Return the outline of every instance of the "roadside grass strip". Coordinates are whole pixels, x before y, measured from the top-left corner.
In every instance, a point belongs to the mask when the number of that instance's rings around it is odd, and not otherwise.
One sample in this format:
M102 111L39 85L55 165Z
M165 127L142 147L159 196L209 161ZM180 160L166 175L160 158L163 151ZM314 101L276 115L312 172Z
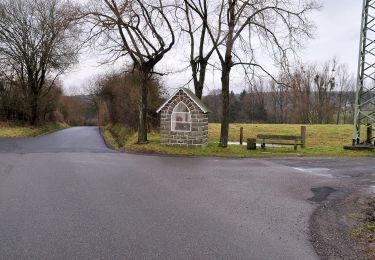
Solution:
M353 240L357 241L357 249L361 251L368 257L371 259L375 259L375 200L372 196L371 198L362 198L357 201L355 206L356 212L351 214L350 218L356 225L351 229L350 234Z
M3 124L0 124L0 137L13 138L29 137L33 137L42 135L56 131L64 129L70 127L66 124L64 123L49 123L44 125L36 127L26 126L11 126Z

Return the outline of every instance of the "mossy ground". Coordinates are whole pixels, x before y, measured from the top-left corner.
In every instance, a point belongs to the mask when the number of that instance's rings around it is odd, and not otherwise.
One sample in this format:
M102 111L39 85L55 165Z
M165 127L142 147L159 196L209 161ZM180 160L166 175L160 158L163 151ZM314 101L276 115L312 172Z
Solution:
M218 145L220 134L220 124L209 124L209 145L204 148L171 147L160 145L160 137L158 132L150 132L148 136L149 143L141 145L137 144L137 134L120 125L110 125L103 128L103 135L107 142L112 144L115 149L122 149L131 152L193 156L213 156L239 158L254 157L276 157L299 156L313 157L322 156L340 156L344 157L369 156L374 156L375 152L367 151L349 151L343 149L343 145L351 142L352 136L352 125L307 125L307 148L294 151L293 146L285 147L276 147L272 148L268 147L264 150L258 149L255 151L247 151L246 146L230 145L226 148L220 148ZM257 134L300 135L300 125L295 125L247 124L230 124L229 141L239 141L240 128L244 127L244 139L249 138L255 138Z
M371 259L375 259L375 200L373 197L369 198L363 197L357 201L356 200L356 205L353 206L353 211L356 211L350 215L350 219L356 223L354 228L351 229L350 234L352 238L356 241L357 249L359 250Z
M26 126L16 126L12 125L0 124L0 137L16 138L23 137L33 137L37 136L51 132L64 129L70 126L64 123L49 123L41 126L36 127Z

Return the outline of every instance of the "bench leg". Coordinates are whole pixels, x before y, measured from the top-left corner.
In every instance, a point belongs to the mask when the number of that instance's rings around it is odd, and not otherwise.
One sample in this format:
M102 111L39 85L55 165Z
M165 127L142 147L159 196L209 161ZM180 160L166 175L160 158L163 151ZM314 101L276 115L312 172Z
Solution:
M265 143L262 143L261 146L262 149L265 149L265 145L266 147Z
M294 145L294 150L297 151L297 145Z

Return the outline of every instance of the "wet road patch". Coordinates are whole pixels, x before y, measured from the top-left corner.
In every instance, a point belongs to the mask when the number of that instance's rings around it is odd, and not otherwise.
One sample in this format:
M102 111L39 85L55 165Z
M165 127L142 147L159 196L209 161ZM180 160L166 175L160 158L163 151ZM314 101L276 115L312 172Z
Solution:
M314 196L308 200L313 202L320 203L326 200L329 196L331 194L337 191L337 190L331 187L319 187L315 188L312 188L311 190L314 194Z
M293 168L293 169L298 171L301 172L308 174L317 176L328 177L332 178L334 176L330 173L330 169L326 168Z

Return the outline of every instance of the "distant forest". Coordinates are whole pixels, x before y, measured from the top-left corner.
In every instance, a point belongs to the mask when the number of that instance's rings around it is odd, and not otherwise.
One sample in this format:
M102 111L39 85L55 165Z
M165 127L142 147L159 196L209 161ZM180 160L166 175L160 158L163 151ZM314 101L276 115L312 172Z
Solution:
M339 63L334 59L320 65L312 64L299 65L293 72L286 74L282 74L277 78L270 80L253 80L248 89L239 94L230 93L229 122L259 123L279 123L302 124L344 124L353 123L353 116L355 97L355 82L353 74L349 72L347 66ZM221 91L213 91L203 98L212 111L210 118L211 122L220 122L221 106Z
M230 94L230 112L229 119L231 123L258 123L287 124L349 124L353 123L353 108L355 97L355 92L334 92L326 93L323 98L321 93L316 92L300 95L302 93L297 94L290 91L282 92L249 92L244 90L240 94L236 94L232 91ZM204 102L210 108L211 112L208 120L212 123L220 123L221 103L221 96L219 91L212 91L210 94L203 97Z
M291 124L353 124L353 109L355 97L355 92L345 92L333 91L323 96L322 93L314 92L304 95L298 94L298 98L294 98L296 93L289 91L281 92L263 91L265 92L244 90L240 94L230 93L230 123L263 123L282 124L286 123ZM62 99L64 104L61 108L63 114L67 122L71 125L96 125L98 120L97 109L95 108L93 96L88 95L86 96L64 96ZM104 98L108 98L106 105L101 104L99 110L100 110L99 117L103 124L110 122L116 122L130 125L130 120L136 121L137 113L121 113L122 105L116 110L116 103L126 98L126 95L116 101L113 96L107 94ZM220 123L221 105L221 96L219 90L214 90L207 95L203 96L204 103L210 108L211 112L209 118L210 123ZM153 128L157 128L159 121L155 113L150 113L153 117ZM158 104L163 102L163 99L159 99L152 108L157 108ZM324 102L318 100L320 99L324 98Z

